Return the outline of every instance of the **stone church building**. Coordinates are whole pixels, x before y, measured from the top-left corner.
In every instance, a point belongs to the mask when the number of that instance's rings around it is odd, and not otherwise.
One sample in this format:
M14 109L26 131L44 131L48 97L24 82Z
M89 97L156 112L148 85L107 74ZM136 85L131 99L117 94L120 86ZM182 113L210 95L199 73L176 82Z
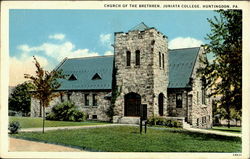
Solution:
M176 49L172 50L168 49L168 41L166 36L155 28L146 26L143 22L127 32L116 32L114 35L114 55L93 57L77 58L65 58L56 69L62 69L64 74L68 75L67 79L60 80L62 86L57 90L65 93L50 103L50 107L46 109L47 113L56 104L69 100L75 103L81 109L88 114L88 118L106 121L110 119L106 113L111 104L112 91L116 90L118 96L115 101L113 122L124 123L139 123L140 107L142 106L144 115L148 117L155 116L162 116L170 119L182 121L185 124L192 127L207 128L211 127L212 121L212 108L210 99L206 95L207 91L204 86L205 82L204 78L199 77L196 72L198 68L202 67L201 60L206 58L202 47ZM31 111L31 116L39 116L41 110L38 102L32 98Z

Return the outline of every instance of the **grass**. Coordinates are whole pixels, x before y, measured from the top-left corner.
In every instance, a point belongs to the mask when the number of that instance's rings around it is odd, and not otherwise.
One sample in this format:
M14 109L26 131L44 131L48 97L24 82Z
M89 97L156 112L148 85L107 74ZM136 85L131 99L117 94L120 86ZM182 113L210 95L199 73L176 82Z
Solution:
M226 132L235 133L241 133L241 127L230 127L230 128L223 126L219 127L221 126L213 126L213 128L208 130L213 130Z
M166 129L148 128L147 134L139 134L139 126L115 126L113 127L94 128L88 129L60 130L53 131L49 131L43 134L40 132L26 133L22 133L10 135L14 137L19 137L31 140L40 141L75 147L91 151L118 152L241 152L241 138L237 137L229 137L210 134L206 134L191 132L181 129Z
M46 120L45 123L45 127L52 127L69 126L78 126L97 125L110 124L110 123L95 121L88 121L80 122L62 121L56 121ZM42 127L42 118L23 117L9 117L9 121L18 121L20 124L22 129L23 128L37 128Z

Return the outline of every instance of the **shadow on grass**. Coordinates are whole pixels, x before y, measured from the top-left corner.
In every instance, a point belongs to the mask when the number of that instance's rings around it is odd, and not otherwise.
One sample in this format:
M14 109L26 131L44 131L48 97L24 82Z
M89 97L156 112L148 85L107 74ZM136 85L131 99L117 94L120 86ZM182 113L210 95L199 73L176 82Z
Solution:
M229 132L235 132L240 133L242 131L240 130L232 130L228 129L230 130L224 129L219 129L213 128L212 130L220 131Z
M188 135L191 137L193 137L197 139L200 138L200 140L218 140L222 141L226 140L233 141L239 141L240 143L241 139L240 137L227 136L214 134L207 134L198 132L194 132L188 131L179 130L177 131L175 130L172 132L176 132Z

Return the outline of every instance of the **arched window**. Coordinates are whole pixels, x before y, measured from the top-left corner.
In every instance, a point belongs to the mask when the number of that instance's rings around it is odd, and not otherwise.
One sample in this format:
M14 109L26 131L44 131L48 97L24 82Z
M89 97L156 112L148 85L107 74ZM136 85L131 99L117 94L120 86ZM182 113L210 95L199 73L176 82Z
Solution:
M126 62L127 66L130 66L131 64L131 53L132 52L128 51L126 53Z
M161 67L161 53L159 51L159 67Z
M162 63L163 68L164 70L165 66L164 54L162 54Z
M176 94L176 108L182 108L182 95L183 94L180 93Z
M140 64L140 51L138 50L136 50L135 54L136 52L136 65L139 66Z

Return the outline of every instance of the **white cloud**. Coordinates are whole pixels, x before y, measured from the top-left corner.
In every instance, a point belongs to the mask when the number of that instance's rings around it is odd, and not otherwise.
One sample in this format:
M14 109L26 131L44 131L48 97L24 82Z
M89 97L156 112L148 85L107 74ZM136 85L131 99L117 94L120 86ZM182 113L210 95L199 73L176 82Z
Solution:
M90 49L75 49L75 46L70 41L66 41L66 42L59 44L47 43L43 43L43 44L39 46L31 47L27 45L22 45L18 47L21 51L30 54L37 54L41 53L46 55L55 59L59 62L60 61L66 57L83 57L96 56L100 55L96 52L92 52L88 50Z
M28 74L33 75L35 74L35 70L36 70L35 66L33 62L34 61L32 56L29 56L25 53L23 53L20 58L12 57L10 57L10 74L9 72L10 78L10 86L14 86L18 84L20 84L26 81L28 80L24 78L24 74ZM47 59L44 58L39 56L36 56L37 60L38 60L42 67L44 67L48 70L52 67L49 67Z
M100 42L108 48L111 49L112 48L111 43L112 45L112 34L102 34L98 37L100 38Z
M27 79L24 79L24 74L34 74L35 70L35 67L33 61L33 57L31 56L36 56L41 65L47 70L51 70L52 69L60 62L66 57L72 58L73 57L82 57L99 56L98 52L93 52L86 48L82 49L76 49L74 44L72 42L68 41L62 41L59 43L55 43L47 42L37 46L30 46L26 44L22 45L20 45L17 47L20 52L21 53L18 53L19 56L10 57L10 85L12 86L16 85L25 81ZM56 34L48 37L54 39L63 40L66 36L62 34ZM49 58L44 58L47 57Z
M106 55L113 55L115 54L111 51L107 51L103 54Z
M65 36L66 35L59 33L61 34L57 34L49 35L49 39L62 40L64 40Z
M193 38L189 37L178 37L174 39L169 42L169 48L172 49L184 48L193 47L198 47L203 44L203 41Z

